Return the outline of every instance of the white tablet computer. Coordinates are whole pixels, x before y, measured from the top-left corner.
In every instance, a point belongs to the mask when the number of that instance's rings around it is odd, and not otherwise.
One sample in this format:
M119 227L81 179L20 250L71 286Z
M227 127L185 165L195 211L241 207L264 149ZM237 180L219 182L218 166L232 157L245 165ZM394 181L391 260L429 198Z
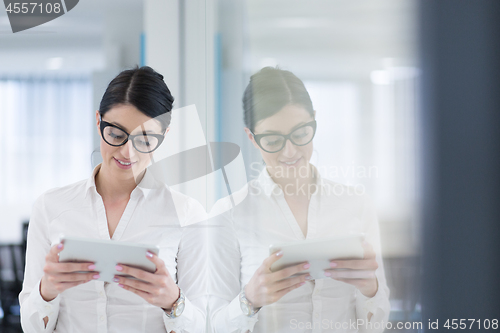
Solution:
M73 237L68 237L62 236L60 240L64 242L64 248L59 254L59 262L94 262L96 267L95 271L98 271L100 276L99 281L112 282L114 275L124 275L115 270L115 266L119 263L143 269L150 272L155 272L156 266L145 256L148 250L158 255L160 249L154 245L140 244L107 240L90 239Z
M273 272L303 262L309 262L311 266L307 271L300 272L302 273L308 272L313 279L327 278L324 274L324 269L330 269L330 260L337 259L358 259L363 258L364 252L362 245L364 238L364 234L348 234L350 235L339 236L327 238L307 240L287 243L273 244L270 246L269 253L271 254L279 250L283 251L283 256L270 266Z

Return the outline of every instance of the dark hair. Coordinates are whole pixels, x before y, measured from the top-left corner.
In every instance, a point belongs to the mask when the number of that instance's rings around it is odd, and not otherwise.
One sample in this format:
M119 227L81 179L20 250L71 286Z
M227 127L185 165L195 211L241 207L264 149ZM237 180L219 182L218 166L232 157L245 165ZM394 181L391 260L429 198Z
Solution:
M314 117L314 111L310 97L302 81L291 72L277 68L269 67L264 67L258 72L250 77L250 81L245 90L243 97L244 119L245 124L253 133L256 123L279 112L284 107L290 104L302 106Z
M99 113L102 116L113 107L120 104L130 104L149 117L158 119L162 125L164 131L170 123L172 106L173 106L174 99L169 89L163 80L163 76L148 66L139 67L137 65L135 68L123 71L110 82L102 98L99 108Z

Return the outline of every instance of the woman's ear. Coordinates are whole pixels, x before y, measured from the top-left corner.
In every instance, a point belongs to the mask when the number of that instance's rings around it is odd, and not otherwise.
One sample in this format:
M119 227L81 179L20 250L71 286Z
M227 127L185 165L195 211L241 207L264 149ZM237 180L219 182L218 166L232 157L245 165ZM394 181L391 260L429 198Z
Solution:
M249 139L256 148L260 148L259 147L255 141L254 137L252 133L249 128L245 127L244 129Z
M100 122L101 122L99 110L96 110L96 121L97 131L100 136L101 136L100 127Z
M170 128L171 127L167 127L164 134L165 135L169 132Z

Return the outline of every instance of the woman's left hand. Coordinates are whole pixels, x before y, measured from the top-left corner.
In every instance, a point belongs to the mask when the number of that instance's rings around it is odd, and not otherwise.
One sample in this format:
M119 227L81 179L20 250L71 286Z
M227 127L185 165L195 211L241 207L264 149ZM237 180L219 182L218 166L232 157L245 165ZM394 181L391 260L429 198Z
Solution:
M119 283L119 286L126 290L133 292L144 299L151 304L162 308L168 311L172 307L174 302L179 298L180 290L168 272L164 263L157 255L148 251L146 257L157 266L155 273L151 273L144 270L120 264L116 265L116 270L120 273L130 275L140 280L133 279L122 276L116 275L113 280Z
M364 253L364 257L360 259L339 259L330 261L330 266L334 268L325 270L325 275L337 280L353 285L360 290L361 293L367 297L372 297L377 293L378 287L378 282L375 273L378 266L372 246L368 243L364 241L363 245Z

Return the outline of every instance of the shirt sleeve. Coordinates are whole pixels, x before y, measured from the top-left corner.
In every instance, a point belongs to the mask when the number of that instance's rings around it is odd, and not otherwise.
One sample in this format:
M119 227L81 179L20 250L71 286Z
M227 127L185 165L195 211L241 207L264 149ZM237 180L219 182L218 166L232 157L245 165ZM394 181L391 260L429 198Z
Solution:
M60 295L48 303L40 296L40 282L43 275L43 268L45 261L45 257L50 250L51 244L48 235L48 227L49 221L44 208L44 196L41 196L34 205L30 219L28 230L26 260L25 272L22 291L19 296L19 301L21 308L21 324L24 332L52 332L56 326L59 310ZM45 326L43 318L48 317L47 327Z
M356 309L357 319L363 319L362 325L358 326L360 332L378 333L384 330L384 325L388 320L390 311L389 294L389 289L387 285L385 275L381 252L380 234L378 221L375 209L370 198L365 195L362 213L362 220L365 224L365 239L373 248L376 254L376 260L378 264L378 268L375 273L378 281L378 289L376 294L370 298L365 296L358 290L356 290ZM373 323L379 323L376 325Z
M258 319L258 313L250 317L246 316L240 308L239 295L242 288L240 280L240 272L241 258L239 246L236 235L230 219L230 213L226 213L210 220L209 237L209 317L210 327L213 333L231 333L235 332L239 333L252 332Z
M191 333L206 332L207 285L207 280L206 273L208 269L207 255L208 239L206 221L204 221L204 212L203 208L196 205L190 205L188 214L191 221L203 221L195 223L187 223L182 227L183 231L179 245L177 257L177 284L182 290L185 296L185 307L182 314L176 318L170 318L165 315L163 316L164 322L167 332L186 333Z
M195 300L195 302L198 306L193 304L186 296L185 303L185 308L182 314L177 318L169 318L165 313L163 316L164 323L167 330L167 332L174 332L178 333L185 332L206 332L205 321L205 315L199 308L200 302Z

